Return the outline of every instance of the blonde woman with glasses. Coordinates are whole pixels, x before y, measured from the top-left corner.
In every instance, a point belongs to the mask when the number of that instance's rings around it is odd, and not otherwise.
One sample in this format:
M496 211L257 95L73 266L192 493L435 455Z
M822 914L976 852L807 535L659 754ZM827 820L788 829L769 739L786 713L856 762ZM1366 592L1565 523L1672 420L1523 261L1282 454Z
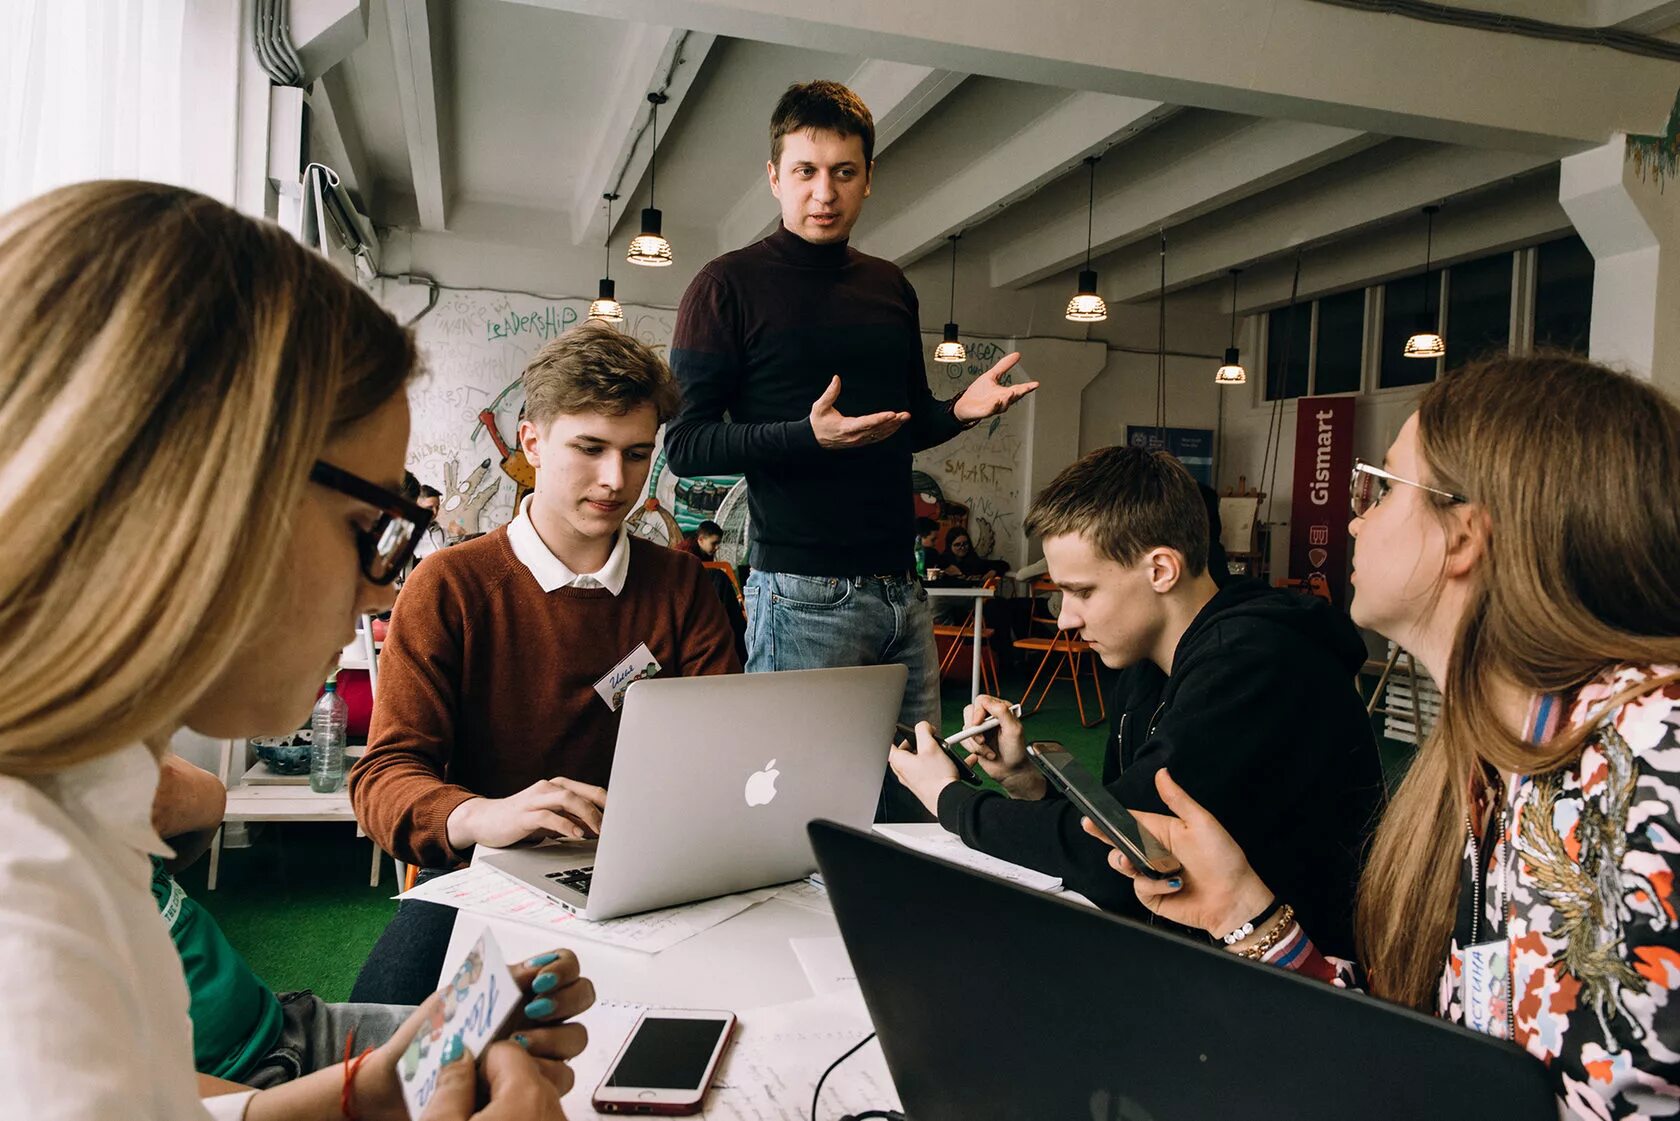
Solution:
M49 1118L226 1118L407 1118L396 1077L397 1060L432 1007L424 1004L392 1038L358 1060L258 1094L196 1081L183 968L150 893L150 854L168 855L149 817L165 744L178 726L225 738L286 731L300 723L359 614L382 611L430 515L399 495L409 423L405 386L416 362L412 339L368 297L278 230L181 188L111 180L60 188L0 217L0 734L0 1054L6 1116ZM448 1063L424 1118L557 1118L584 1029L561 1023L593 1000L573 956L548 954L515 970L523 986L547 994L519 1018L517 1040Z
M1592 1119L1673 1115L1680 1103L1680 670L1680 411L1650 385L1571 357L1500 358L1446 376L1427 391L1379 467L1359 464L1353 477L1353 618L1411 651L1442 687L1441 715L1379 826L1357 898L1357 943L1364 981L1375 994L1516 1043L1548 1065L1563 1112ZM1178 856L1186 871L1176 883L1134 877L1138 897L1156 913L1205 930L1232 952L1344 984L1356 973L1350 964L1325 959L1216 821L1162 771L1157 786L1175 816L1137 815Z

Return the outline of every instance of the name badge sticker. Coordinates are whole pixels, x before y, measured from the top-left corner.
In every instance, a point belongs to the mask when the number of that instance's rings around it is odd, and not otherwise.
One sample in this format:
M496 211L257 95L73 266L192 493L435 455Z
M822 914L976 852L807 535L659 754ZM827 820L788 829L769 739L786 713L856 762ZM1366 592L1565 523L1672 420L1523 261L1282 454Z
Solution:
M1476 1031L1502 1038L1507 1035L1509 988L1508 943L1503 939L1470 946L1464 950L1463 999L1466 1026Z
M625 691L636 681L657 676L662 668L645 643L641 643L627 656L595 684L594 689L611 710L617 712L622 708Z

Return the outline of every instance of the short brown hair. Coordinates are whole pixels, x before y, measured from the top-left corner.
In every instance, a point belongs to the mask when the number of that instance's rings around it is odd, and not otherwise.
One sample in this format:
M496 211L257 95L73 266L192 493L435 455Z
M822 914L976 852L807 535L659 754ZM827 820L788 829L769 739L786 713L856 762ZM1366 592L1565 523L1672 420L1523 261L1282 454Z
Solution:
M643 404L653 404L661 424L673 418L681 404L680 391L666 363L653 349L633 337L599 321L587 321L568 330L542 348L524 369L522 379L526 395L524 417L543 429L558 415L593 412L622 417Z
M872 114L859 96L847 86L830 80L816 80L790 85L779 100L772 114L770 123L771 163L779 166L784 136L807 129L818 129L833 132L843 137L857 136L861 139L866 170L873 161L875 130Z
M1196 481L1177 459L1165 452L1151 452L1138 448L1115 446L1093 451L1062 471L1034 500L1025 521L1027 532L1044 537L1079 534L1105 556L1127 566L1149 549L1164 546L1182 554L1188 575L1196 576L1205 571L1209 544L1209 519Z

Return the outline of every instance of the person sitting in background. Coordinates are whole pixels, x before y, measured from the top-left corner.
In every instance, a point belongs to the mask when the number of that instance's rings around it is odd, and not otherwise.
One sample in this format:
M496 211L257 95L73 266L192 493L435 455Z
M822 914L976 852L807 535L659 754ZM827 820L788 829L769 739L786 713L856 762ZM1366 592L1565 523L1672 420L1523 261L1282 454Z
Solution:
M535 838L594 836L603 822L623 688L603 684L615 670L634 669L638 676L687 676L741 672L733 634L705 570L693 558L628 534L623 524L648 477L659 427L674 414L679 397L671 374L656 351L600 321L588 321L551 340L522 372L527 405L517 435L537 481L510 524L436 554L417 568L397 602L384 651L368 749L348 777L356 817L375 844L430 878L467 860L474 845L509 846ZM413 1003L431 990L442 966L456 913L451 907L404 900L361 970L350 997L357 1003Z
M946 550L928 561L928 578L946 586L959 585L979 586L990 574L1003 572L1008 568L1004 562L981 557L974 548L967 530L956 526L949 531L946 540ZM935 621L948 624L959 623L968 617L972 609L972 599L945 596L934 603Z
M414 1011L412 1006L327 1003L308 990L275 995L230 943L212 915L188 895L174 876L201 857L222 822L227 796L220 778L170 753L160 760L160 778L152 809L153 828L175 852L173 859L153 855L152 893L178 951L189 990L195 1067L200 1074L257 1088L276 1086L341 1062L346 1036L353 1036L358 1048L384 1044Z
M723 536L722 528L715 521L705 520L700 523L692 534L687 534L674 546L677 550L696 557L704 562L717 560L716 552Z
M1161 810L1152 775L1168 764L1197 797L1218 809L1266 873L1338 948L1352 945L1352 895L1368 830L1383 797L1382 776L1370 722L1353 680L1365 657L1364 642L1346 616L1323 602L1246 580L1218 588L1206 570L1207 518L1195 481L1175 458L1140 448L1112 447L1091 453L1062 472L1033 500L1027 530L1041 535L1050 574L1062 590L1059 627L1079 634L1108 668L1119 670L1101 780L1124 807ZM996 716L1002 726L976 745L974 759L1007 793L986 792L957 782L954 764L926 737L919 753L893 751L889 759L902 782L970 847L1056 876L1106 909L1142 919L1151 917L1131 891L1108 871L1105 847L1081 830L1078 809L1051 790L1027 755L1023 724L998 698L982 697L964 712L965 724Z
M150 892L151 856L170 857L151 817L169 739L183 725L218 740L291 731L305 718L357 615L382 611L427 515L399 495L409 424L406 385L416 365L413 339L362 290L280 228L178 186L104 180L57 188L0 217L0 444L5 450L0 519L7 527L5 564L0 565L0 993L0 1079L8 1118L194 1119L405 1118L397 1061L442 999L434 994L384 1043L361 1057L259 1092L196 1076L182 962ZM520 1116L557 1121L583 1028L558 1023L594 999L570 954L544 969L547 1002L514 1014L530 1052L508 1042L450 1064L448 1081L485 1073L493 1101L521 1105ZM429 1111L425 1121L465 1121L477 1108L469 1092ZM522 992L536 988L536 967L515 970ZM85 415L97 402L97 424L63 424L64 417Z
M1356 463L1352 487L1353 617L1418 658L1441 688L1440 714L1378 827L1357 897L1359 969L1325 958L1326 941L1291 893L1255 862L1253 844L1223 827L1230 814L1192 795L1176 761L1153 776L1169 815L1137 815L1184 865L1175 881L1135 880L1136 897L1153 914L1224 938L1227 950L1325 980L1351 981L1362 971L1374 995L1518 1044L1546 1065L1563 1115L1593 1120L1673 1116L1680 1093L1680 894L1680 567L1680 519L1673 488L1680 475L1680 410L1651 384L1567 355L1492 358L1431 383L1378 468Z

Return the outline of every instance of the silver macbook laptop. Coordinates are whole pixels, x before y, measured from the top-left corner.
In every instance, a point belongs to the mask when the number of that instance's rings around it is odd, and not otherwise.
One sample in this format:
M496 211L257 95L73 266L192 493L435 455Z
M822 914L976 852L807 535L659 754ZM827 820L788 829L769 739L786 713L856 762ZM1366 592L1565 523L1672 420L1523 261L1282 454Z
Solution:
M821 817L867 830L873 818L907 678L905 666L886 666L642 680L631 685L625 696L600 839L590 843L565 842L486 853L483 860L587 918L604 919L798 879L817 868L805 827Z

